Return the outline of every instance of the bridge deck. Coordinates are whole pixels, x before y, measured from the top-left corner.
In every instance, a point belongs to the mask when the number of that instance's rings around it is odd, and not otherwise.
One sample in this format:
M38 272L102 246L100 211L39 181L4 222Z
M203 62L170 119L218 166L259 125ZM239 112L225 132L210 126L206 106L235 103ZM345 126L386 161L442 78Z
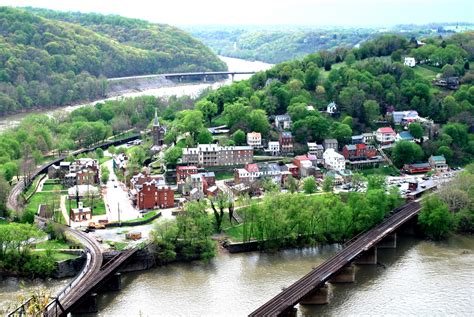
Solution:
M413 201L396 210L393 214L382 223L371 230L360 235L340 251L319 266L287 288L249 315L250 316L277 316L286 312L300 302L302 298L310 293L316 288L321 286L333 275L346 265L353 261L359 254L369 249L375 245L387 235L393 232L399 227L414 216L420 211L421 207L418 202Z
M151 74L145 75L129 76L112 78L108 78L107 81L115 81L133 79L149 78L162 77L166 78L181 77L204 76L208 76L231 75L246 75L255 74L255 71L215 71L213 72L200 72L178 73Z

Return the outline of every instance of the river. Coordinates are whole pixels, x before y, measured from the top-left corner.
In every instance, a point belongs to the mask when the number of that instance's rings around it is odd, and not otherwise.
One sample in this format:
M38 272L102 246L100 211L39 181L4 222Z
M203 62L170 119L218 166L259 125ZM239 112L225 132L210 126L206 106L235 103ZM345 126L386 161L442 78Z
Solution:
M99 316L245 316L276 294L284 287L288 286L340 249L336 244L322 247L286 250L273 254L255 252L238 254L221 253L209 263L187 263L175 264L146 271L123 274L123 288L120 292L106 293L99 296ZM418 316L472 316L474 297L474 236L454 235L445 241L434 242L399 236L397 249L378 250L379 262L384 266L357 266L356 283L331 285L333 296L329 305L297 307L299 316L359 316L363 315ZM0 282L0 304L4 304L20 292L20 280L10 278ZM45 286L57 288L66 281L49 281ZM22 280L25 290L32 288L32 283Z
M205 89L211 87L215 89L221 86L230 84L233 80L228 79L212 83L188 84L178 85L171 87L154 88L136 92L131 92L108 98L82 104L71 106L63 106L48 110L40 109L27 112L4 116L0 116L0 132L1 132L8 128L13 127L18 125L24 117L30 114L44 114L51 115L55 112L60 111L65 111L69 112L86 105L94 104L100 102L126 97L133 97L145 95L150 95L160 97L168 97L174 95L179 96L188 95L193 97L197 96ZM218 57L227 64L229 71L259 71L266 70L272 67L272 64L256 61L253 62L240 59L221 56ZM234 80L240 80L247 79L252 75L235 75Z

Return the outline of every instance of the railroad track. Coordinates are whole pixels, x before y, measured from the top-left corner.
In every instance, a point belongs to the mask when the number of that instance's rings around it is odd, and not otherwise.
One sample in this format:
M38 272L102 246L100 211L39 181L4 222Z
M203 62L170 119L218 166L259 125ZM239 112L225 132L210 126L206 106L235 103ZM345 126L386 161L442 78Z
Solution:
M318 287L323 286L326 281L335 273L345 266L353 261L358 255L374 246L388 234L393 232L400 226L419 212L421 207L418 201L414 201L405 205L382 223L371 230L358 236L358 238L344 248L319 266L304 276L272 299L250 314L249 316L279 316L293 307L305 296Z

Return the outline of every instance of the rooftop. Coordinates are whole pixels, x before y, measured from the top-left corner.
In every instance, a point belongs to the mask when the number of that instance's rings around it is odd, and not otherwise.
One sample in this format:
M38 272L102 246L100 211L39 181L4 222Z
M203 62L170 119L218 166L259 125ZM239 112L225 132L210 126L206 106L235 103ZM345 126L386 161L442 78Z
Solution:
M390 127L381 127L383 128L379 128L377 131L377 132L382 133L386 133L395 134L394 130Z

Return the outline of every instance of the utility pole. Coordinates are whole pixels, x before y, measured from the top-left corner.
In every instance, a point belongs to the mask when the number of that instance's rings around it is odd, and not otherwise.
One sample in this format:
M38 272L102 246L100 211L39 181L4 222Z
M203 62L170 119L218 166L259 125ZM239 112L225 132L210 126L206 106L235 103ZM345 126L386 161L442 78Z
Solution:
M118 221L120 225L120 206L118 202Z

